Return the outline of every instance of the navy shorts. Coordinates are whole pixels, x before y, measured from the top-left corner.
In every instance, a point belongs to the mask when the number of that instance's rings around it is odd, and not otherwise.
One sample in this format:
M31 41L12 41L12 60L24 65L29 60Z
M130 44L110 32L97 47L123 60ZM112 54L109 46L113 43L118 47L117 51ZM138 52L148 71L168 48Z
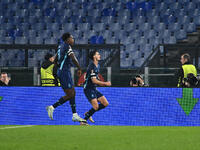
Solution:
M94 89L84 89L84 93L88 100L91 101L91 100L96 98L97 99L103 96L103 94L101 94L98 90Z
M64 89L70 89L74 86L73 81L72 79L70 70L59 70L58 68L57 75L60 81L61 87Z

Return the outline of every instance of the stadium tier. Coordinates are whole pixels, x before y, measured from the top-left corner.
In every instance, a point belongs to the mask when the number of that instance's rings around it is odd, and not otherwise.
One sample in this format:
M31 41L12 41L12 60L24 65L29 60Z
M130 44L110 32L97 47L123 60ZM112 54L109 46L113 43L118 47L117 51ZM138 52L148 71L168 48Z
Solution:
M40 0L22 0L18 1L14 0L0 0L0 20L1 24L0 29L0 44L57 44L62 34L67 31L72 33L75 39L77 44L111 44L120 43L124 45L120 53L120 64L121 68L127 68L140 67L152 51L159 44L173 44L180 40L185 39L188 33L196 31L196 26L200 25L200 5L199 0L178 0L174 1L162 0L152 0L147 2L144 0L137 0L134 2L127 0L123 1L119 0L111 0L107 1L103 0L68 0L64 1L58 0L52 0L48 1ZM5 58L7 52L3 51L0 51L1 58L1 66L20 66L24 64L24 59L18 61L20 62L12 64L12 58L21 57L21 51L19 50ZM36 57L38 52L35 51L32 59L39 61L40 57ZM33 64L29 63L31 67L37 65L38 63Z

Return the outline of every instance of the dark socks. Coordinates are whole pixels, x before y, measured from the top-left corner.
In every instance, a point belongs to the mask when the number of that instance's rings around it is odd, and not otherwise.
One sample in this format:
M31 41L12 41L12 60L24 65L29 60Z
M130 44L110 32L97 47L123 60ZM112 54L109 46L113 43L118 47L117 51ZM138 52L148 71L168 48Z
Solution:
M65 103L67 100L64 100L64 98L62 96L57 102L53 104L54 109L55 108ZM75 101L75 97L71 99L70 100L70 104L72 111L72 113L76 113L76 108Z
M70 101L71 110L72 108L72 113L76 113L76 106L75 101L75 97L71 99L70 99L69 103Z
M102 104L99 104L99 107L97 111L101 110L102 109L106 107Z
M53 104L54 109L55 108L61 105L67 101L62 98L64 97L61 97L57 102Z
M94 108L92 108L85 114L85 118L83 119L88 120L89 118L89 117L93 115L96 111Z
M85 118L83 119L88 120L89 118L89 117L93 115L96 111L94 108L92 108L85 114ZM99 107L97 111L101 110L102 109L106 107L102 104L99 104Z

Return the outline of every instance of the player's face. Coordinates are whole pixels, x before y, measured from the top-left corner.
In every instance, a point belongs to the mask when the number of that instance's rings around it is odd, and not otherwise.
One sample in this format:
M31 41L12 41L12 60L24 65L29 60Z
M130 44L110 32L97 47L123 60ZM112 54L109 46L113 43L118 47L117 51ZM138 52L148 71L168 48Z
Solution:
M68 41L70 45L73 45L74 43L74 39L72 35L69 39L68 37Z
M100 54L98 53L100 52L96 52L96 54L94 56L97 61L99 61L101 58Z

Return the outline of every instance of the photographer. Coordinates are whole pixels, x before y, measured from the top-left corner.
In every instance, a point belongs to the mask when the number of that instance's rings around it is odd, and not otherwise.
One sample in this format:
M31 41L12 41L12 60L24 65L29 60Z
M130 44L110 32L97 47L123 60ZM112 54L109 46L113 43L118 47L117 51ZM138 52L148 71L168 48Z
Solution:
M130 86L135 87L145 87L148 85L145 85L144 81L141 75L136 75L135 77L131 79L130 84Z
M0 75L0 86L11 86L10 79L11 81L11 79L7 73L6 72L2 72Z
M189 74L188 74L186 78L183 79L182 83L183 87L193 88L198 87L199 81L197 78L198 77L193 76L195 75L191 73Z

